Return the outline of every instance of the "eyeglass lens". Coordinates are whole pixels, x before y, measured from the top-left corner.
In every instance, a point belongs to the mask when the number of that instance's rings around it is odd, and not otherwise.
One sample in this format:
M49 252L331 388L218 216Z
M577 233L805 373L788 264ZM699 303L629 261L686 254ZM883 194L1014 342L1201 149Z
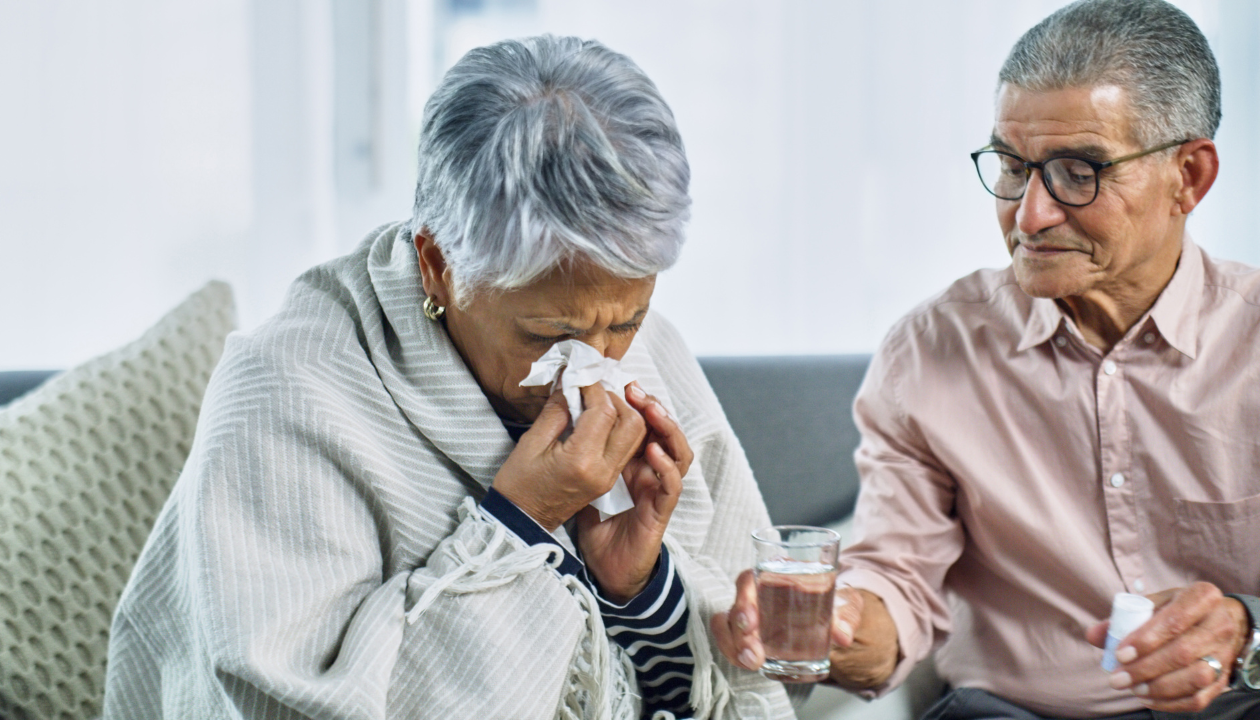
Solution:
M1093 200L1097 191L1096 172L1090 165L1079 159L1064 157L1045 161L1042 172L1051 195L1057 200L1066 204L1079 205L1087 204ZM982 182L991 193L1002 199L1019 200L1024 194L1030 173L1019 158L995 151L986 151L978 154L976 162Z

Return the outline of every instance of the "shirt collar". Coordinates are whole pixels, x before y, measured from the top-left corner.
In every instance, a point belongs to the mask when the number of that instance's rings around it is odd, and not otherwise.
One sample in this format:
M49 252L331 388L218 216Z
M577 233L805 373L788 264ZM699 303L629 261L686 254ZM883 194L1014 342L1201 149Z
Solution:
M1177 269L1151 309L1149 315L1166 342L1188 358L1193 359L1197 356L1198 324L1203 299L1204 267L1202 253L1187 235L1183 240L1182 249Z
M1183 239L1181 255L1176 270L1148 314L1167 343L1189 358L1194 359L1197 353L1198 320L1201 307L1204 272L1202 253L1187 235ZM1071 324L1067 317L1052 299L1032 298L1031 311L1017 349L1021 352L1046 342L1065 324ZM1140 319L1136 325L1143 325L1144 320Z
M1017 351L1021 352L1046 342L1055 334L1066 319L1064 315L1052 299L1041 298L1032 298L1030 316L1025 326Z

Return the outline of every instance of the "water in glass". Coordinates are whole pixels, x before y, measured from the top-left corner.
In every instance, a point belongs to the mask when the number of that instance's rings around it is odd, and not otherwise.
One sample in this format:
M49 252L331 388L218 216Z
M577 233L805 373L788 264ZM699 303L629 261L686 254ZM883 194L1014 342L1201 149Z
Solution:
M767 660L760 671L767 677L786 682L815 682L826 678L829 672L830 627L836 572L832 563L808 562L780 558L760 562L756 568L761 638Z

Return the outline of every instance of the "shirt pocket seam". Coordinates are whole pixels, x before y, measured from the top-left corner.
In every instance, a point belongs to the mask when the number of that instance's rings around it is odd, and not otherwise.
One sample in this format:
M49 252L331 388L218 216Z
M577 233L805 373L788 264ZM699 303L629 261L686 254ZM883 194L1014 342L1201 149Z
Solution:
M1185 499L1175 499L1175 519L1178 525L1193 527L1204 521L1226 522L1230 523L1250 519L1260 519L1260 493L1236 500L1226 501L1197 501Z
M1250 540L1260 522L1260 493L1232 501L1198 501L1183 499L1174 499L1174 526L1178 558L1192 579L1207 580L1216 584L1224 591L1254 593L1260 590L1260 562Z

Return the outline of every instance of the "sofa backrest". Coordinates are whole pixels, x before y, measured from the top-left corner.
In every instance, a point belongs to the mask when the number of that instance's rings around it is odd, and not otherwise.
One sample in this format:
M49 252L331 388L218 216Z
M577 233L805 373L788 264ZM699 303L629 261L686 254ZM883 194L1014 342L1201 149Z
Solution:
M852 417L853 400L865 374L871 355L701 357L699 361L746 453L774 524L828 525L851 514L858 493L858 480L852 456L860 439Z
M870 355L828 355L824 356L706 357L699 360L746 452L774 522L781 524L828 524L849 515L856 499L858 480L852 459L859 437L851 415L852 402L869 363ZM4 371L0 373L0 407L42 384L54 371Z

